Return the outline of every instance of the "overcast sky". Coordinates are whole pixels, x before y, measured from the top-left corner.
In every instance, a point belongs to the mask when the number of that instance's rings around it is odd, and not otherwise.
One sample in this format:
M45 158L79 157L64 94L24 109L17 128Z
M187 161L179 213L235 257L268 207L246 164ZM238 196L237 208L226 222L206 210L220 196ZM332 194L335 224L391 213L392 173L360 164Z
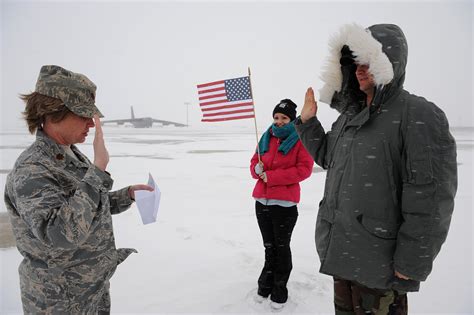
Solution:
M320 70L328 51L328 39L345 23L356 23L365 27L379 23L396 23L403 29L408 41L409 52L405 88L434 102L445 111L452 125L473 125L473 61L473 1L352 2L271 2L267 1L241 2L176 2L150 1L146 2L98 1L71 2L1 1L1 129L23 128L24 124L20 119L23 106L17 94L33 91L40 67L45 64L56 64L86 75L98 85L97 104L107 119L128 118L133 104L136 116L147 116L186 123L186 102L190 102L189 111L189 123L199 127L201 115L197 102L196 84L246 75L250 65L258 120L261 130L271 122L271 111L280 99L291 97L301 108L306 88L312 85L316 90L321 87ZM326 125L336 118L336 112L321 103L318 115ZM250 120L231 123L252 126Z

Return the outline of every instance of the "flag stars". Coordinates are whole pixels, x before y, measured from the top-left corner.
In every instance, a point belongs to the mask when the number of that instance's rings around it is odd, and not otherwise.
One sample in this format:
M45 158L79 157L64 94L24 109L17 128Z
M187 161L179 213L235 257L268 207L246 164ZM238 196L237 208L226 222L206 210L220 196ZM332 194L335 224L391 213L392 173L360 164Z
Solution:
M227 99L230 101L236 101L240 100L251 99L250 86L250 84L249 77L243 77L241 78L231 79L225 81L225 88L227 95Z

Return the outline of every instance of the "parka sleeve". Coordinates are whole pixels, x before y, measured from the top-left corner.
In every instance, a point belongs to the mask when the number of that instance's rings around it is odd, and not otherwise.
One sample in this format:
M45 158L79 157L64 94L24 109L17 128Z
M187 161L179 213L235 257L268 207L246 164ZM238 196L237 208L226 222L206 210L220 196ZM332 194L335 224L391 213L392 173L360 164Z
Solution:
M128 192L130 185L119 190L111 192L109 192L110 210L111 214L118 214L123 212L129 209L133 201L130 197Z
M326 163L325 163L327 147L327 136L325 132L323 127L320 122L316 117L309 119L306 123L302 123L300 118L298 117L295 123L295 127L300 139L307 151L318 165L325 169L327 169Z
M298 183L306 179L311 175L313 167L314 162L311 156L300 143L294 148L298 150L297 154L296 165L285 169L279 169L281 168L266 171L267 177L267 184L269 187L283 185L288 185Z
M90 166L81 182L71 195L66 195L59 182L44 165L33 165L29 164L18 168L14 174L14 178L8 188L11 199L18 213L26 223L33 235L47 247L58 249L74 249L88 238L92 229L97 223L96 216L101 200L101 194L106 194L112 186L113 182L110 176L93 165Z
M457 169L455 140L450 133L447 119L444 113L435 105L423 99L416 99L407 109L402 127L402 136L405 140L402 155L403 164L402 171L403 186L401 207L403 220L398 233L396 250L394 256L394 269L409 278L420 281L424 281L432 270L432 264L447 236L454 205L454 199L457 187Z

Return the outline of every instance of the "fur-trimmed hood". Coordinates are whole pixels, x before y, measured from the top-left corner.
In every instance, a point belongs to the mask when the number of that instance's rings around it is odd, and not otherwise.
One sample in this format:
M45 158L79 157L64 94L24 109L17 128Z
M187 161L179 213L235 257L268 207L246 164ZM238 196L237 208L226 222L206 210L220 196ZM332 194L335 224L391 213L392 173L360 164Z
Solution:
M381 92L385 96L390 95L397 90L403 88L408 49L406 40L402 31L398 26L391 24L382 24L374 25L366 29L356 24L351 24L343 26L337 34L330 39L329 46L330 54L323 69L321 78L324 83L323 87L319 91L321 101L330 105L341 112L347 111L348 100L342 101L340 96L338 100L334 99L337 94L341 94L344 79L340 61L342 46L347 45L353 53L355 63L369 65L369 71L373 74L379 98L382 97ZM351 91L357 93L361 93L358 91Z

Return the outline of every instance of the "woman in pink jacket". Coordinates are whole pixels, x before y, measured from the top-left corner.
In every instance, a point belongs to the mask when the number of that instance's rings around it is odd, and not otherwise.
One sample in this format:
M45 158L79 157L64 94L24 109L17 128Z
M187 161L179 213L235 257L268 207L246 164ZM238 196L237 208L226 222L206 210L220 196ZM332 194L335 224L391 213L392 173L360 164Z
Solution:
M296 117L296 104L288 99L283 99L273 110L273 123L262 136L258 144L261 157L261 162L256 152L252 158L250 169L252 177L258 180L252 193L256 203L256 214L258 223L262 236L265 249L265 264L258 280L258 293L256 297L256 302L262 302L270 296L272 309L281 309L288 299L288 291L286 287L292 267L290 244L291 235L298 217L297 204L300 200L300 188L299 183L311 175L313 166L313 160L300 141L296 132L293 121Z

